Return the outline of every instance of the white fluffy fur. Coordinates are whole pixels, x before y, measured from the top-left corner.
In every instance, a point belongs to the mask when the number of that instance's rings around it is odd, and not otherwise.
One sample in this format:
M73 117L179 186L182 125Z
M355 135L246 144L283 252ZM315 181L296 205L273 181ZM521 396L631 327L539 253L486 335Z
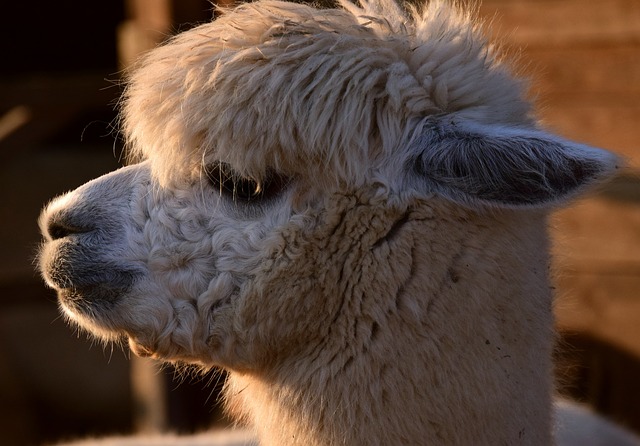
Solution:
M176 36L169 44L149 53L135 74L127 91L124 112L124 128L135 154L153 160L153 169L162 181L183 174L185 169L199 169L202 158L227 161L247 174L260 178L266 166L303 174L314 164L333 173L337 179L349 178L360 184L368 178L369 169L384 166L411 135L411 120L433 114L456 112L458 116L488 123L526 123L530 107L521 97L520 82L513 79L467 15L438 0L431 2L421 10L405 15L393 0L363 1L362 9L344 1L345 10L315 10L305 6L272 1L241 5L214 22Z
M342 9L320 10L290 3L262 1L229 10L219 19L184 33L147 55L133 73L124 99L123 126L135 164L95 180L49 204L40 219L45 239L40 262L44 277L59 293L62 310L75 322L105 339L126 338L136 354L230 370L225 393L230 412L253 427L262 445L551 444L553 436L551 358L553 334L545 221L550 203L559 203L616 169L614 155L563 140L538 129L519 80L514 79L468 15L435 0L420 10L405 11L390 0L367 0L360 7L344 1ZM242 198L251 178L268 194Z

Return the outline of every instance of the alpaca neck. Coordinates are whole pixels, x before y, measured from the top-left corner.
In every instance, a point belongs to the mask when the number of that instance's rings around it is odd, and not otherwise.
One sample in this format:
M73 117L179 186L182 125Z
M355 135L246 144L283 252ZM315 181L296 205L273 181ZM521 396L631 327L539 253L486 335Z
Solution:
M366 260L369 273L360 268L361 294L343 296L339 317L334 318L323 341L278 364L269 374L232 374L226 394L255 425L263 445L450 444L550 444L552 318L542 216L507 213L495 216L469 214L435 218L414 210L389 240L382 261Z

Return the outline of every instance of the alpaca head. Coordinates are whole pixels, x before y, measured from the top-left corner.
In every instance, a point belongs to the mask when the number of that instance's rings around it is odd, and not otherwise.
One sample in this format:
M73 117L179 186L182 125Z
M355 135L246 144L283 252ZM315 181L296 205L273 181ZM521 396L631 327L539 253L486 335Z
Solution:
M105 339L127 338L135 353L242 370L259 368L325 342L331 324L356 312L348 297L362 288L393 296L411 277L411 247L402 236L417 218L464 221L462 214L517 212L548 208L615 170L616 159L607 153L549 135L537 127L519 81L514 78L466 15L433 1L421 11L404 11L390 0L367 0L359 7L345 1L342 9L323 10L271 0L238 6L215 21L185 32L148 54L133 72L123 103L123 128L130 147L133 164L88 183L50 203L39 220L46 240L41 250L40 265L46 283L58 290L61 307L71 320ZM364 329L369 337L385 328L372 317ZM388 305L381 301L371 314Z

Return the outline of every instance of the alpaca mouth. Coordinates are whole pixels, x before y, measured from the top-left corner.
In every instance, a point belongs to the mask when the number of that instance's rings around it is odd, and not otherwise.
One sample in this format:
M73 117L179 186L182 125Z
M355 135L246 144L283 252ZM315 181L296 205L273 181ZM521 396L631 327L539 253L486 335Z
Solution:
M102 284L92 286L58 289L58 300L62 311L68 319L93 335L106 341L118 342L127 340L131 351L139 357L153 357L157 354L152 344L141 339L132 331L123 326L118 316L118 305L122 300L123 290L115 289Z
M44 243L40 253L40 268L43 277L49 286L57 291L60 303L75 313L80 313L90 317L111 309L135 284L142 273L132 265L121 265L105 259L94 250L72 242L62 243L58 242Z
M108 341L115 341L122 338L125 333L114 324L113 316L116 312L115 307L119 299L119 292L104 286L97 285L84 287L64 288L57 290L59 307L67 319L93 335Z
M70 319L87 328L92 332L109 332L109 337L117 330L112 327L109 321L117 311L117 307L131 290L140 274L133 270L109 270L105 265L102 272L94 273L97 267L77 266L72 264L67 266L55 265L43 270L43 275L48 285L56 290L60 307Z
M57 289L58 300L61 307L70 318L84 325L83 321L90 320L94 324L101 326L108 326L107 320L111 314L115 311L115 307L122 301L122 297L128 293L130 285L126 286L116 285L105 282L87 283L86 281L81 285L75 286L53 287Z
M102 284L88 286L61 288L57 290L59 306L68 319L93 334L103 339L112 340L121 337L123 333L113 323L113 315L117 313L116 308L124 291Z
M107 311L115 305L125 290L111 287L104 284L97 284L74 287L58 288L57 291L60 303L74 312L78 312L88 316L92 316L99 310Z

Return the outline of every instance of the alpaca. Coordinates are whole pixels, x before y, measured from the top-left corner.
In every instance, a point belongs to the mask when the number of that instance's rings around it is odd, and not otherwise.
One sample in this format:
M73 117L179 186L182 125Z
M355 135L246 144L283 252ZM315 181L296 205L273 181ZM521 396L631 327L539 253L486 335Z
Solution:
M477 445L553 444L552 362L553 327L546 220L550 210L613 174L619 160L608 152L562 139L541 129L525 96L525 83L513 75L496 48L488 43L469 14L435 0L419 8L401 7L392 0L361 0L360 6L342 0L341 8L322 10L298 4L265 0L228 10L218 19L183 33L146 55L132 73L122 104L122 124L132 164L90 182L50 203L39 218L44 237L39 266L47 283L58 291L60 307L70 320L104 340L126 341L136 355L230 371L224 392L228 411L252 429L262 445L393 445L400 444Z

